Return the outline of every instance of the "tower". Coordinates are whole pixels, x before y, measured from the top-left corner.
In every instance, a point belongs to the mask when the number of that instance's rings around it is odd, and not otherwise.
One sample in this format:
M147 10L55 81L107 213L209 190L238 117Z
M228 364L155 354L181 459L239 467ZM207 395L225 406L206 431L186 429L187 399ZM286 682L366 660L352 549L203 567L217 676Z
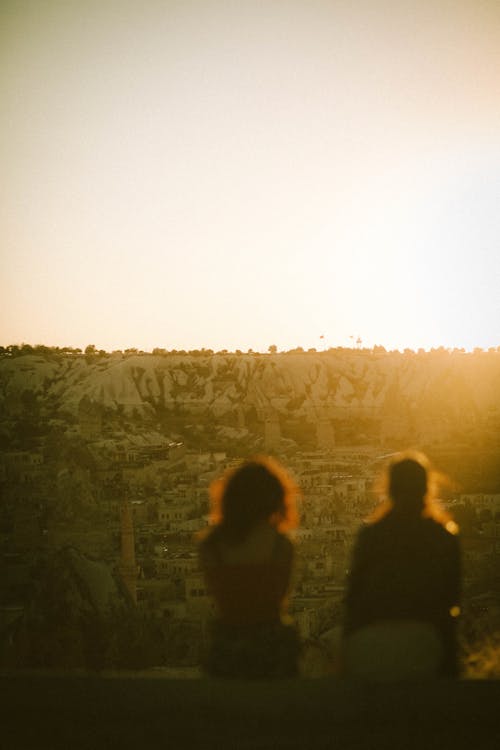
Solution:
M126 496L122 501L121 506L121 554L119 570L120 576L134 603L137 604L137 566L135 556L135 549L134 530L132 512L129 500Z

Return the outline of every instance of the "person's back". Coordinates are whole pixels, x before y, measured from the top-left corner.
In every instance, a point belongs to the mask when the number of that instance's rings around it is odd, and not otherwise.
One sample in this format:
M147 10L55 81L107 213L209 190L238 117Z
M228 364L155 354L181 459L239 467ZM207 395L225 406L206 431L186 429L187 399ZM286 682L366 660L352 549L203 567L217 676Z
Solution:
M460 554L458 540L454 533L456 526L450 522L446 525L432 517L426 516L427 473L414 459L404 459L395 463L392 472L392 504L381 518L360 530L353 553L346 597L345 635L352 672L360 668L351 666L353 655L359 660L360 647L373 651L375 634L380 644L387 640L387 656L392 658L398 636L397 623L403 623L407 633L401 640L403 651L410 649L410 637L416 642L414 672L419 674L424 660L418 650L434 650L436 662L434 672L452 677L457 674L456 617L460 595ZM408 626L412 622L411 636ZM381 624L385 624L385 636Z
M289 539L267 523L260 523L238 544L231 544L217 528L205 539L200 548L200 555L208 587L215 600L220 620L225 623L246 625L279 621L286 613L286 597L289 587L293 554L293 546Z
M209 592L213 595L218 616L213 625L210 646L205 665L206 671L213 676L249 678L292 677L297 672L298 641L295 629L287 622L287 599L293 559L293 544L283 531L294 523L293 493L297 490L279 467L267 459L259 459L243 465L212 489L212 498L217 522L201 541L199 547L200 560Z
M348 596L350 627L356 627L358 621L366 623L382 618L420 618L437 623L442 621L458 598L458 562L459 552L457 538L431 518L417 518L410 522L390 514L374 524L366 527L360 532L358 543L353 555L350 587Z

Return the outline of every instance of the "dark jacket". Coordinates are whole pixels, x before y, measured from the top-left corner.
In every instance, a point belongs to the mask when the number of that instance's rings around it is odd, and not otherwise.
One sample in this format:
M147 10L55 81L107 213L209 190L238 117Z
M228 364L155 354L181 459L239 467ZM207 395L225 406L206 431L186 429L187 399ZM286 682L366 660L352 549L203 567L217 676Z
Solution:
M408 518L391 511L379 521L365 527L359 532L353 552L351 568L348 578L344 631L347 635L364 626L385 620L415 620L433 624L441 639L444 651L443 674L453 676L457 674L456 614L460 599L460 551L458 538L433 519L418 517Z

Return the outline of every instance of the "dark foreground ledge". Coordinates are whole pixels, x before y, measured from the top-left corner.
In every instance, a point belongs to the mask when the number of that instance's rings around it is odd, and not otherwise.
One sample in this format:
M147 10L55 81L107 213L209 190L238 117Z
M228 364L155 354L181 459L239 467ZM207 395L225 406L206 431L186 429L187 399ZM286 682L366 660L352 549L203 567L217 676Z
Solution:
M3 674L0 678L1 735L0 746L6 750L65 749L84 748L90 750L193 747L206 748L332 748L346 749L417 748L421 750L461 748L498 750L500 746L500 681L431 682L419 684L379 685L359 684L327 678L269 683L253 683L118 677L113 678Z

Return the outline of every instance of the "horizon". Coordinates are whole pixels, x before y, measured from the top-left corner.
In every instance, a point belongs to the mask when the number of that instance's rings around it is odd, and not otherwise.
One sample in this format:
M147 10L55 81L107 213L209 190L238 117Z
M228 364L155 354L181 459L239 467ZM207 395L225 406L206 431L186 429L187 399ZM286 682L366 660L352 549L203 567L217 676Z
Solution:
M98 349L202 348L265 351L271 342L280 349L346 346L360 338L366 347L383 346L388 350L493 347L500 345L500 211L500 5L491 2L450 4L439 0L361 0L357 3L287 0L256 6L216 0L138 4L128 0L68 4L60 0L19 3L7 0L0 6L0 93L4 110L2 183L0 187L3 273L0 288L0 341L77 342L80 349L92 341Z
M357 353L390 354L394 353L419 355L436 353L457 354L475 354L479 353L500 354L500 346L466 348L462 347L446 347L442 345L435 347L413 349L409 347L389 349L380 344L366 346L361 343L348 346L338 345L321 348L312 347L306 348L298 345L289 349L281 349L271 344L265 349L215 349L203 346L199 348L188 349L184 348L178 349L155 346L150 349L143 349L134 346L125 348L105 349L96 347L93 343L85 346L75 346L67 344L55 345L38 343L18 342L0 346L0 356L7 354L12 354L14 349L16 354L28 354L39 349L51 351L62 354L67 353L76 353L84 355L111 355L115 354L142 355L147 354L158 356L181 354L188 355L195 353L210 356L214 355L291 354L326 354L339 351Z

